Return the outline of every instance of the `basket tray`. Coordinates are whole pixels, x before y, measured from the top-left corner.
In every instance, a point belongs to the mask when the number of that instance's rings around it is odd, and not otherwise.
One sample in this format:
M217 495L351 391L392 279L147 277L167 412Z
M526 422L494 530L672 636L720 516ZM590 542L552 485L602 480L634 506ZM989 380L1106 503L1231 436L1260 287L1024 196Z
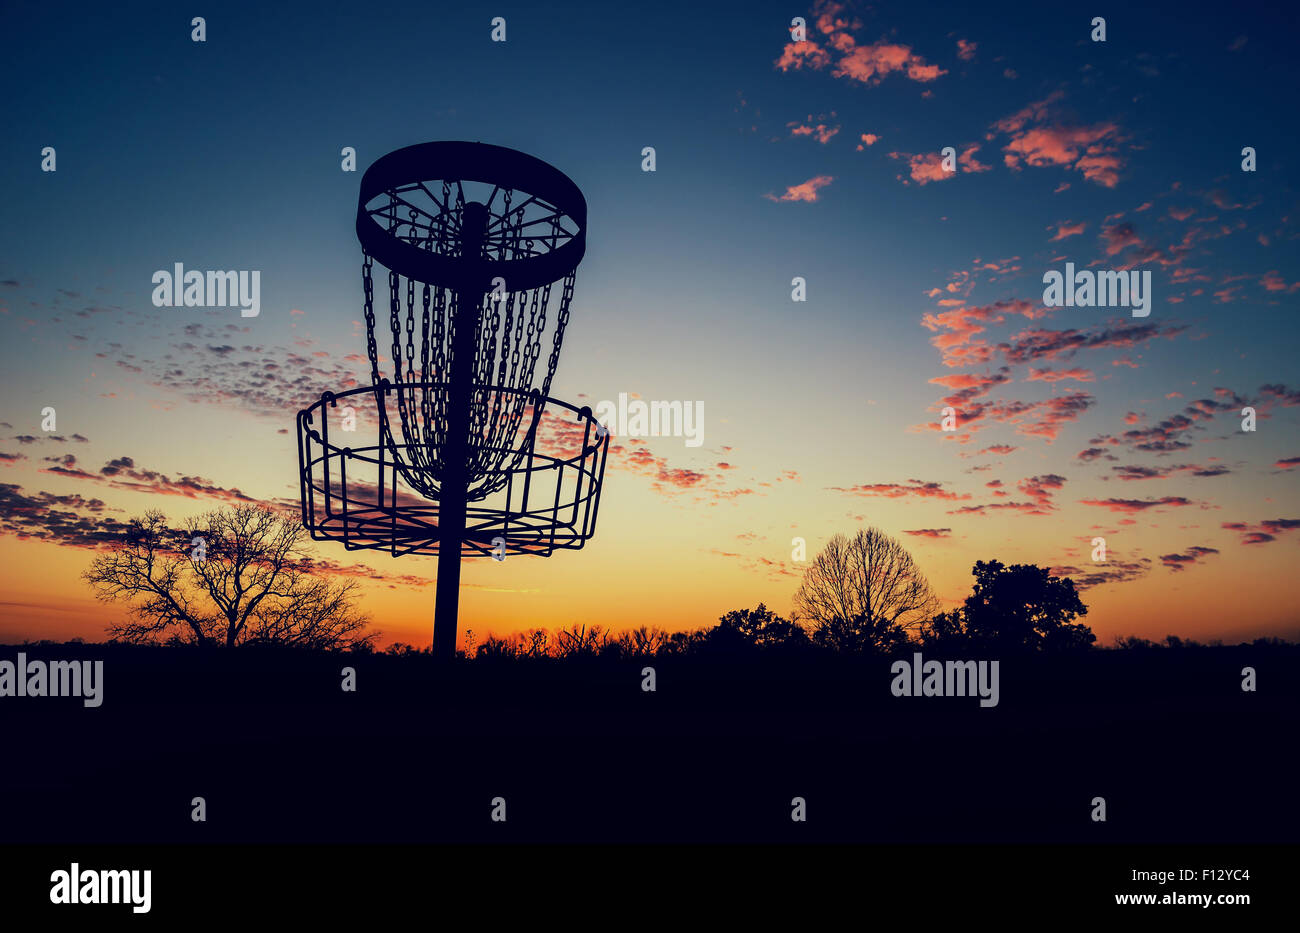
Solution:
M327 394L298 414L297 423L302 520L314 539L340 541L349 549L387 550L392 556L439 553L438 502L420 496L404 478L414 458L404 455L409 444L395 442L383 426L395 392L414 389L439 389L439 383L407 383L400 389L387 383ZM505 461L511 465L505 486L480 501L469 502L460 552L462 557L526 554L548 556L558 549L580 549L594 534L609 440L587 408L578 408L562 401L531 393L530 404L536 413L516 435L504 442ZM476 386L476 391L518 393L522 390L493 386Z

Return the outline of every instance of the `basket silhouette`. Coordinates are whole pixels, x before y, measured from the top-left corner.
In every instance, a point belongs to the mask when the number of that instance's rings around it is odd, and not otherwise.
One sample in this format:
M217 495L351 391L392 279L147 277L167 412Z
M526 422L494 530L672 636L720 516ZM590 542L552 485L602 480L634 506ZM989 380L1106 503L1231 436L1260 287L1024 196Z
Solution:
M384 412L395 405L400 391L439 391L439 383L418 383L395 387L386 381L377 386L366 386L339 393L325 393L321 400L301 411L297 419L302 514L314 539L342 542L347 549L385 550L395 557L413 553L438 554L443 550L439 533L439 503L421 496L403 477L413 457L404 456L406 445L384 437ZM549 555L558 549L579 549L594 535L609 438L588 409L517 389L479 386L477 392L525 394L528 418L493 452L512 465L500 488L468 503L460 556ZM359 429L346 430L347 412L359 423Z
M437 555L433 650L444 661L455 654L461 558L474 556L539 555L580 548L593 536L609 441L590 411L549 397L571 309L577 267L585 253L587 204L578 186L554 167L523 152L475 142L449 141L417 144L380 156L361 177L355 228L363 252L362 291L370 385L326 394L297 415L302 521L314 539L341 542L349 549Z

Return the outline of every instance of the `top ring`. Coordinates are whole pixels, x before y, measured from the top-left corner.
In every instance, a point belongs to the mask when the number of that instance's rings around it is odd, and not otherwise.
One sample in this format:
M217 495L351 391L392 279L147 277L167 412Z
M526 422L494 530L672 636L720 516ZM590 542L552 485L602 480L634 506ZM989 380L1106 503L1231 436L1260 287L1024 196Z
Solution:
M540 159L508 148L475 142L449 141L413 145L382 156L367 169L361 180L356 229L363 250L387 269L434 286L487 290L487 284L499 276L509 291L523 291L559 281L575 270L585 252L587 204L579 188L566 175ZM445 245L459 242L460 217L466 200L465 183L481 184L488 215L482 256L467 259Z

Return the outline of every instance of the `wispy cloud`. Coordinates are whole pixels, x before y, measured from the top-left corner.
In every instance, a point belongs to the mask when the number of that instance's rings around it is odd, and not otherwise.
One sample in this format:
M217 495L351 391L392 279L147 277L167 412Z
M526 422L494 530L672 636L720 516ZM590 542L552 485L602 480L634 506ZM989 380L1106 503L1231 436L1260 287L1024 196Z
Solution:
M1093 499L1079 500L1082 505L1104 508L1114 512L1128 515L1140 513L1152 509L1171 507L1181 507L1194 505L1192 501L1180 496L1169 496L1158 499L1148 500L1111 498L1101 500Z
M1160 555L1160 561L1171 570L1179 572L1205 558L1211 555L1216 555L1220 553L1219 549L1203 546L1192 546L1184 552Z
M952 528L925 528L927 529L904 530L903 533L911 536L938 539L947 538L951 536Z
M1300 527L1300 519L1279 519L1264 520L1258 523L1234 522L1221 523L1222 528L1239 532L1241 536L1240 543L1247 545L1271 543L1281 534Z
M849 487L829 487L834 490L861 496L893 498L915 497L920 498L930 498L942 500L967 500L971 498L971 494L960 494L944 488L944 484L940 482L927 482L915 479L909 479L906 484L890 483L865 484Z
M818 175L800 184L789 186L783 195L777 196L770 193L763 196L776 202L814 202L818 200L820 190L833 182L833 176L827 175Z

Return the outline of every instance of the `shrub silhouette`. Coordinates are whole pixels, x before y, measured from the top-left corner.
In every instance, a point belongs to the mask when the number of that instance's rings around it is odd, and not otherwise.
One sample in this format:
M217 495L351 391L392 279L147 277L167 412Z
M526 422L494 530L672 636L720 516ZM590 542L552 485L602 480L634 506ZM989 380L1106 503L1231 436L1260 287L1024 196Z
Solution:
M617 640L621 657L626 659L654 657L668 640L668 633L661 629L644 626L624 632L618 636Z
M554 652L556 657L565 658L595 657L603 653L609 639L607 631L601 627L574 624L567 629L561 629L556 633Z
M719 618L720 625L711 631L711 636L718 640L726 639L740 645L762 649L782 647L800 647L809 644L808 635L800 626L774 613L761 602L755 609L732 610ZM728 635L717 635L725 631Z

